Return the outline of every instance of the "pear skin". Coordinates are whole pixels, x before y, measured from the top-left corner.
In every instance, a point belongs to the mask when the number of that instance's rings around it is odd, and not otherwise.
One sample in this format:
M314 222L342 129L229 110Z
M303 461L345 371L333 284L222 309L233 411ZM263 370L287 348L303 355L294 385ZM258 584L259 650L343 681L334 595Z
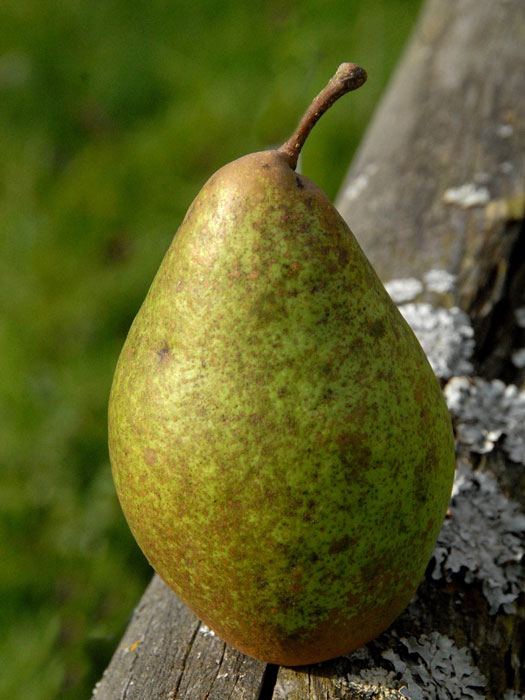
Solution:
M407 605L424 573L448 505L455 463L451 421L438 383L415 336L388 295L349 228L320 189L293 170L298 151L292 138L286 148L247 155L221 168L201 189L177 232L128 335L116 369L109 405L109 445L114 479L121 506L139 546L160 576L221 638L247 654L274 664L301 665L322 661L353 650L384 631Z

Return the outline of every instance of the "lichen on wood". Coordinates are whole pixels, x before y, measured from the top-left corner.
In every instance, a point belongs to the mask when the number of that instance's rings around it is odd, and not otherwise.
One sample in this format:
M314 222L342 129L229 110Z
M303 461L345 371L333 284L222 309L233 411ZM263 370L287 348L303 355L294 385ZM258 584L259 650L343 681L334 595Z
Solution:
M443 270L430 270L423 275L423 281L413 277L390 280L384 285L392 299L398 306L399 310L411 327L423 348L436 375L442 380L458 374L469 374L474 370L470 359L474 349L474 333L471 322L467 314L455 306L448 308L442 305L443 296L453 292L455 285L455 276ZM422 297L429 301L413 302Z
M486 679L476 666L468 649L458 647L452 639L435 631L418 637L399 636L394 628L367 646L366 650L360 650L348 657L349 663L354 666L354 672L346 675L346 683L357 683L364 682L372 685L377 684L388 689L397 691L401 697L419 700L484 700L485 696Z
M468 463L461 461L458 469L449 512L440 533L433 557L430 576L437 580L443 577L449 581L457 577L468 583L479 582L490 607L490 614L496 614L500 609L508 613L514 612L514 605L525 585L525 517L518 504L510 500L500 491L497 481L491 474L481 471L473 471Z
M516 385L507 385L499 379L488 381L479 377L466 378L461 376L452 378L445 387L445 396L450 410L455 420L456 431L460 446L478 454L490 452L500 441L503 449L511 460L525 465L525 391L520 391Z
M457 373L467 374L474 370L470 359L474 346L472 325L467 315L457 307L449 309L434 307L427 303L410 304L399 305L400 311L413 330L426 353L429 361L436 375L442 379L446 379Z

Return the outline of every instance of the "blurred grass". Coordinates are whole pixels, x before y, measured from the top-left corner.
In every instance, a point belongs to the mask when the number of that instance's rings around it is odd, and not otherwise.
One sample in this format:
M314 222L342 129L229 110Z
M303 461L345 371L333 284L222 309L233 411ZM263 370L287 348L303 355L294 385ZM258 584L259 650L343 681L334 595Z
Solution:
M0 291L3 300L0 327L2 394L0 405L0 552L1 698L37 699L86 697L108 661L150 573L123 520L112 487L106 445L106 403L113 370L122 342L167 246L194 195L213 171L233 158L284 140L307 104L342 60L358 61L369 70L368 86L341 101L317 126L306 145L301 169L333 197L414 21L420 0L261 2L178 2L123 0L4 0L0 11Z

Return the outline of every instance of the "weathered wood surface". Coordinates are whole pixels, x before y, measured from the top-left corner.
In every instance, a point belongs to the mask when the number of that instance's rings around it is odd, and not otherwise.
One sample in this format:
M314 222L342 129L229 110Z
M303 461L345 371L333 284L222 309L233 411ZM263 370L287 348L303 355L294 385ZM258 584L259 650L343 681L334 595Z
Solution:
M212 700L231 698L246 700L259 697L265 676L266 665L243 655L229 647L200 623L196 616L155 575L135 611L129 626L100 682L95 686L94 697L98 700L196 700L203 697Z
M484 378L500 377L523 387L524 373L509 360L518 343L525 345L525 333L516 324L514 312L525 305L525 231L523 227L525 195L525 2L521 0L429 0L408 48L338 197L338 205L383 280L423 276L436 267L458 275L457 288L441 296L446 307L456 303L471 315L476 332L475 372ZM319 698L390 699L405 697L400 691L352 682L363 664L354 656L299 670L272 667L243 656L220 641L155 577L144 595L109 666L96 689L96 700L205 698L315 700ZM401 638L452 640L458 648L467 649L473 664L484 676L483 688L457 695L443 682L443 692L429 690L421 678L418 698L487 698L503 700L506 690L525 691L525 612L522 598L511 612L491 612L479 581L433 579L428 573L411 608L396 622L391 636L370 650L385 675L384 645ZM496 449L475 463L497 474L502 493L524 503L525 469ZM451 664L450 677L459 672ZM390 665L390 681L397 675Z
M473 315L483 336L498 355L508 351L508 344L499 345L511 322L511 316L499 308L497 339L492 334L491 312L505 295L515 296L523 285L524 243L518 239L525 206L525 9L524 0L429 0L408 46L341 189L336 205L355 233L382 280L419 276L433 268L443 268L460 275L459 305Z

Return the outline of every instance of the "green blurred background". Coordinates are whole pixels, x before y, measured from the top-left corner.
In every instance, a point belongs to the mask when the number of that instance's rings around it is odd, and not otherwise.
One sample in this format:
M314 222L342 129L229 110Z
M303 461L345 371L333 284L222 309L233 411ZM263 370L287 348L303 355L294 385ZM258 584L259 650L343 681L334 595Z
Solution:
M107 664L151 572L130 536L113 492L106 443L106 404L115 362L128 329L166 249L191 200L208 177L223 164L243 154L280 142L288 135L304 108L343 59L361 63L370 73L366 87L338 103L315 128L304 151L302 170L333 197L416 18L420 0L303 0L299 2L166 2L162 0L3 0L0 10L0 284L2 299L0 323L1 398L0 403L0 459L2 478L0 494L0 699L85 698Z

